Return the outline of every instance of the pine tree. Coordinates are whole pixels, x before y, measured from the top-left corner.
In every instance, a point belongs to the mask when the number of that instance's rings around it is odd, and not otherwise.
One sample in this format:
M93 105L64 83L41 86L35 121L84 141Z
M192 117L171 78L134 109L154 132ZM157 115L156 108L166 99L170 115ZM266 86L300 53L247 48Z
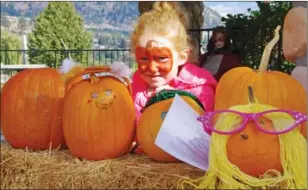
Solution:
M63 50L65 49L61 41L61 38L63 40L68 49L79 49L79 50L91 48L92 41L92 37L90 33L85 30L84 26L83 19L76 11L73 2L49 2L48 6L37 16L35 24L33 31L29 36L29 41L28 45L30 50ZM57 66L64 58L68 56L66 53L59 54L60 51L56 52L52 51L51 52L43 51L31 51L30 55L29 53L30 63L35 64L46 64L53 67ZM71 57L76 61L83 63L87 63L87 55L74 51L76 52L71 52Z

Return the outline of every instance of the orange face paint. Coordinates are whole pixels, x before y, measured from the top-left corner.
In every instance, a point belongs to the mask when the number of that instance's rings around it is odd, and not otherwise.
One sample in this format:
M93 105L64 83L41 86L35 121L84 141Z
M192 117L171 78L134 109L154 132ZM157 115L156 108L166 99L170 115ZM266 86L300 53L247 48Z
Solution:
M136 62L137 60L139 70L144 73L151 74L157 73L164 74L168 73L171 71L173 63L172 55L172 51L167 47L159 47L157 46L157 42L153 41L149 41L144 49L144 47L137 46L136 51Z

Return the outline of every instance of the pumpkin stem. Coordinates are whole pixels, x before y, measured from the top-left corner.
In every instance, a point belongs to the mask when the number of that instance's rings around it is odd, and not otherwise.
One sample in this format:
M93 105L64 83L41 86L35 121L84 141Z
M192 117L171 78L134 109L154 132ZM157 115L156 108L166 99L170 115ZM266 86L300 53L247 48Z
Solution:
M98 83L100 80L96 75L92 74L90 76L90 83Z
M267 44L263 52L261 62L258 69L261 72L265 72L267 69L269 61L270 56L272 49L274 46L279 40L279 31L281 27L279 24L275 30L274 34L274 38Z
M248 86L248 92L249 102L252 103L256 103L257 102L254 96L253 90L252 86Z

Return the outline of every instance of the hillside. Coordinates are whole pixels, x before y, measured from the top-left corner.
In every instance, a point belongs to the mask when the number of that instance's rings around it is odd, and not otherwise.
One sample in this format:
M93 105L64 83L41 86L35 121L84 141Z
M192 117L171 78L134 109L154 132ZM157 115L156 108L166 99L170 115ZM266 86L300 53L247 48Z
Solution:
M85 26L89 28L101 30L106 29L124 31L128 32L133 29L133 25L137 18L139 14L138 7L138 2L96 2L74 2L77 12L83 16L85 22ZM33 19L47 6L48 2L1 2L1 14L12 16L21 17L29 17ZM212 10L206 6L204 6L204 28L210 28L221 24L221 17L216 11Z

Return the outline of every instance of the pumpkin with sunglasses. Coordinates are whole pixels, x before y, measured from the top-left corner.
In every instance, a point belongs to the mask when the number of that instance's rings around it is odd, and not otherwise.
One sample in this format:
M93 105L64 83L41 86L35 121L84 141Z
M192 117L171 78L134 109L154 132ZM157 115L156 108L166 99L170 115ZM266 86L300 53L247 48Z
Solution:
M307 120L307 115L296 111L281 109L268 105L259 103L250 92L250 103L245 105L237 105L225 110L217 110L213 112L208 112L197 118L203 125L205 132L211 134L210 150L209 157L209 168L206 172L205 176L199 180L197 184L191 180L185 180L180 183L182 185L188 182L196 187L200 189L307 189L307 145L306 140L301 134L298 126Z

